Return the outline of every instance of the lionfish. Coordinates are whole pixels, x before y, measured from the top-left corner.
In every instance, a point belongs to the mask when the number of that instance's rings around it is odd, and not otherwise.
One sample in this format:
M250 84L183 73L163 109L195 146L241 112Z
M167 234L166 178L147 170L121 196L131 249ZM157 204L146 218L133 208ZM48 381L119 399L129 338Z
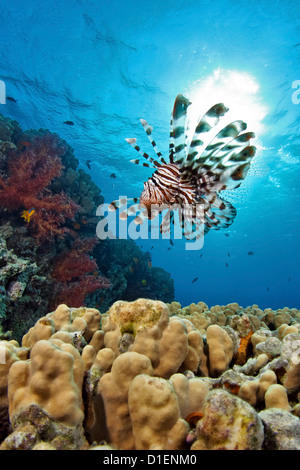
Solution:
M174 206L180 209L182 232L187 239L195 232L202 235L212 229L216 230L230 226L234 221L236 214L236 208L219 193L223 191L238 188L246 176L250 167L251 161L257 149L248 142L256 135L252 132L244 132L248 126L241 119L230 123L215 135L214 129L220 119L228 110L223 103L216 104L209 109L199 121L188 145L187 110L191 102L180 93L176 98L171 116L169 150L169 162L165 160L152 136L153 128L143 118L140 121L152 145L156 155L156 159L141 151L136 138L125 139L148 162L140 163L139 158L130 161L156 170L144 184L144 188L139 198L132 198L134 204L119 215L121 219L125 219L129 215L136 215L135 222L140 225L146 218L150 219L155 217L167 207L170 211L163 218L160 227L160 232L164 234L170 232L170 219L174 224ZM115 210L123 204L121 199L111 203L110 210Z

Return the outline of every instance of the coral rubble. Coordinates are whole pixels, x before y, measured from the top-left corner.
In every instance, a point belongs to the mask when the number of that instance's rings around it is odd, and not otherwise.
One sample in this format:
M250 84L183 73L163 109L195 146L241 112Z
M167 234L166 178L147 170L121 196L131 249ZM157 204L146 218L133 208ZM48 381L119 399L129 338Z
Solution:
M143 298L130 302L117 300L105 314L94 308L71 308L64 304L39 319L23 337L20 344L14 340L1 340L2 362L0 366L0 382L1 450L30 449L98 449L102 448L118 450L300 450L300 348L300 310L294 309L262 310L255 306L243 308L237 304L209 307L203 301L183 308L178 302L169 303Z

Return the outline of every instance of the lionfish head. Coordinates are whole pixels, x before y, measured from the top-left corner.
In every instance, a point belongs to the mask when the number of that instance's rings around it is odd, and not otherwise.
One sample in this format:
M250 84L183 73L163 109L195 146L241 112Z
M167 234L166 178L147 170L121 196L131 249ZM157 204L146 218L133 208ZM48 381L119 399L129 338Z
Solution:
M156 191L154 186L151 180L149 179L148 181L144 183L144 188L140 196L139 200L139 204L144 206L145 207L147 211L148 219L152 219L153 218L157 215L157 211L156 207L159 205L163 204L164 202L161 198L159 192Z

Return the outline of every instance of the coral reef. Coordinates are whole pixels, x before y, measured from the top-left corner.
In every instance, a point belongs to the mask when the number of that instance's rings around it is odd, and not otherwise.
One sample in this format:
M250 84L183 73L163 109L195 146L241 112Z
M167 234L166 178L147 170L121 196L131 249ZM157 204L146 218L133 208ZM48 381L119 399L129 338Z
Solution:
M300 450L300 349L300 311L296 309L261 310L255 305L243 308L237 304L208 307L203 301L183 308L177 301L167 304L161 301L141 298L132 302L116 301L105 314L94 308L71 308L63 304L37 321L23 337L21 344L14 340L0 341L1 362L0 367L0 380L1 450L32 449L47 449L174 450Z
M105 312L117 299L133 300L139 297L146 297L171 302L174 298L174 284L169 273L160 268L152 267L150 253L144 253L132 240L117 240L101 241L95 239L97 220L96 213L97 207L104 202L100 189L83 169L79 168L79 161L75 158L73 149L63 139L48 130L31 130L23 131L17 122L0 115L0 302L0 338L6 339L12 337L19 341L29 328L47 311L53 310L61 303L68 303L74 307L94 305Z

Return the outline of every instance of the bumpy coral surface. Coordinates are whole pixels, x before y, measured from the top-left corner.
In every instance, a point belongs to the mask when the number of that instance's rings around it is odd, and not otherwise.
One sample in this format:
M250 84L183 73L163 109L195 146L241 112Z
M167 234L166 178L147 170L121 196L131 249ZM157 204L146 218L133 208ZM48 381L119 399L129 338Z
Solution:
M209 307L202 302L183 308L177 301L170 304L141 298L132 302L118 301L104 314L93 308L71 308L63 304L37 321L22 338L21 345L14 340L0 341L0 408L1 424L1 450L30 449L99 449L105 448L117 450L229 450L300 449L300 347L300 313L297 309L261 310L256 306L243 308L235 304Z

